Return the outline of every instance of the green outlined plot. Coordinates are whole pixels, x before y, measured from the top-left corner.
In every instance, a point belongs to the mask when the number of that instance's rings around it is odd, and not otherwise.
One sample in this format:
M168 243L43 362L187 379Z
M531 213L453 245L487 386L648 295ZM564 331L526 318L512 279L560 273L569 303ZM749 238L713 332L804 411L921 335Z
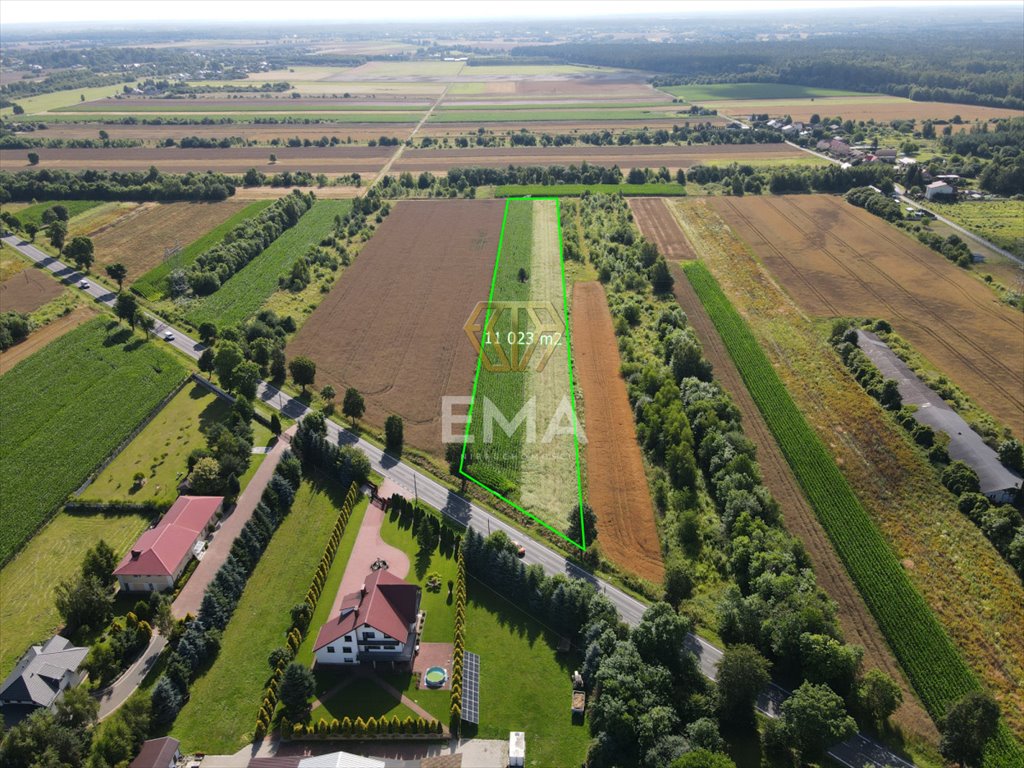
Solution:
M588 542L582 519L583 492L581 478L578 423L575 405L567 292L560 225L560 208L558 198L510 198L506 202L488 301L477 306L465 328L479 353L460 461L460 474L584 551ZM578 541L567 534L572 528L579 529Z

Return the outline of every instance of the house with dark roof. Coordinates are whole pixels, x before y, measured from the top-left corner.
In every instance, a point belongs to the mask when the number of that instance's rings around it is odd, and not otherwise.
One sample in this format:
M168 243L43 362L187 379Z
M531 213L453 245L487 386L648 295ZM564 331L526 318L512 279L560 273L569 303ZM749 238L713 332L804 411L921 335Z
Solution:
M171 737L160 737L162 738L151 739L144 742L139 753L129 765L129 768L174 768L181 757L179 740Z
M223 506L223 497L199 496L180 496L156 526L144 532L121 561L113 573L123 591L146 592L171 589L212 528Z
M0 705L6 713L20 709L26 712L36 708L50 708L59 700L67 689L77 686L85 677L86 673L78 669L86 657L89 649L73 646L70 641L59 635L55 635L44 644L30 647L0 688Z
M334 666L384 662L389 662L393 665L410 664L415 656L418 632L421 591L419 586L408 583L382 568L368 575L360 591L344 596L338 613L330 618L320 629L314 647L315 665Z

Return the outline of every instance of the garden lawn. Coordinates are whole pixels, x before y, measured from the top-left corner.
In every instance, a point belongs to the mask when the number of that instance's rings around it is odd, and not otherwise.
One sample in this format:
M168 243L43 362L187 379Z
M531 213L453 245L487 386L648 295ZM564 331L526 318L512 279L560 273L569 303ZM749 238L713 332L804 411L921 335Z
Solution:
M61 512L24 547L17 557L0 570L0 679L5 678L29 645L45 641L63 623L54 604L54 588L59 581L75 576L79 571L84 554L103 538L120 557L149 525L150 519L140 514L72 514Z
M41 229L45 226L42 220L42 216L45 211L57 205L62 205L66 208L71 219L93 208L103 205L103 201L75 200L60 200L34 204L17 212L16 216L23 226L30 223ZM45 240L45 233L37 237L41 240Z
M59 338L0 377L0 507L6 514L0 533L0 562L6 562L34 532L186 375L183 366L156 343L144 340L108 318L98 318Z
M182 741L183 752L201 751L218 754L232 754L251 740L257 713L270 672L268 658L271 651L285 645L286 632L291 625L290 609L304 598L337 518L346 490L334 481L319 477L303 482L290 513L277 530L249 580L237 607L223 634L220 652L212 666L193 683L189 702L178 716L170 734Z
M184 387L115 459L85 491L81 496L83 500L140 502L165 498L170 505L177 496L177 485L186 475L188 454L194 449L207 446L204 432L214 424L225 419L230 411L229 403L198 382ZM145 484L136 489L133 477L138 471L145 475Z
M256 215L276 201L269 199L252 203L200 237L132 283L132 289L145 298L155 300L163 296L166 289L166 279L174 269L183 269L190 265L203 253L221 242L227 234L240 224Z
M333 229L335 216L346 214L352 205L350 200L318 200L299 220L297 224L286 231L265 250L229 279L213 294L195 302L185 317L195 326L208 321L224 327L243 321L257 312L264 303L279 287L278 278L288 272L297 259L302 258L310 246L318 245Z
M488 739L506 739L509 731L526 731L530 766L578 766L584 762L590 740L589 728L582 724L573 724L571 713L571 671L579 667L580 659L576 656L556 653L558 637L516 606L471 577L468 581L468 590L466 651L480 655L480 724L475 734L464 725L465 734Z
M371 717L379 719L383 716L391 717L397 716L403 721L406 717L419 718L417 714L407 707L372 679L364 677L357 677L341 687L336 677L333 693L312 712L311 720L315 725L322 718L329 724L334 717L340 721L347 716L354 721L358 716L366 720ZM343 675L350 676L352 672L344 672Z

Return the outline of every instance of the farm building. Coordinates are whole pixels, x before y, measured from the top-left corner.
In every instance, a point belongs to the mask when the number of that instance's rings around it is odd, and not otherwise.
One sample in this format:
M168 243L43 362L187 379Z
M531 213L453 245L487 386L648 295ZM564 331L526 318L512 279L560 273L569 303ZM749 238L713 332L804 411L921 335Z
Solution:
M926 185L925 194L926 199L931 200L938 198L955 196L955 188L949 184L943 181L935 181Z
M223 505L223 497L195 496L181 496L156 525L142 534L113 572L121 590L149 592L170 589L210 532Z
M129 765L129 768L174 768L181 756L179 747L180 743L177 739L170 737L160 737L162 738L151 739L144 742L139 753Z
M851 154L851 146L845 142L838 139L832 139L829 148L830 152L837 156L847 156Z
M315 664L331 666L384 662L395 664L411 664L415 654L420 612L421 591L419 586L410 584L380 568L367 577L360 591L344 596L338 614L332 617L321 627L314 646Z
M30 647L0 688L0 705L9 724L18 717L38 708L50 708L61 698L65 691L81 683L86 673L78 670L90 649L73 646L70 641L59 635L54 635L44 644Z

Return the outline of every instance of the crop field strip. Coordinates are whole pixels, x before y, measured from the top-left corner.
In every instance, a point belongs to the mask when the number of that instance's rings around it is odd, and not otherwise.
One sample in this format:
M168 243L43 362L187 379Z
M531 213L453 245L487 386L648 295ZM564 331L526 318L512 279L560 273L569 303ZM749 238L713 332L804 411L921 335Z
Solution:
M644 237L656 245L659 252L669 261L682 259L689 260L697 258L692 247L681 231L672 212L664 200L656 199L639 199L630 201L630 206L637 224Z
M6 510L19 509L19 515L7 515L0 537L0 562L6 562L34 532L155 406L182 380L186 370L155 343L143 341L107 318L98 318L59 338L0 377L0 507Z
M196 326L207 321L215 323L222 327L240 322L255 314L269 297L278 289L278 278L286 274L297 260L304 256L309 247L317 245L333 231L335 217L344 215L351 207L351 200L317 200L311 209L304 214L295 225L284 232L262 252L224 283L216 292L195 302L185 315Z
M147 299L154 300L161 298L166 292L166 279L173 270L187 268L203 253L221 242L227 234L240 224L256 215L275 201L269 199L250 203L227 219L160 263L131 284L132 290Z
M33 312L61 294L63 290L62 284L48 273L38 268L29 267L12 276L0 284L0 312L14 311L27 314Z
M817 198L804 204L814 206L814 217L798 203L770 198L740 203L722 197L713 203L744 231L755 235L754 248L764 253L770 267L787 286L800 285L794 292L800 304L813 313L840 316L862 314L869 310L884 317L983 406L1020 435L1024 433L1024 348L1020 343L1024 330L1020 314L995 302L987 290L949 263L867 213L833 198ZM885 254L898 254L898 265L868 256L845 240L842 230L836 226L824 234L821 228L822 215L834 220L837 215L858 218L869 226L871 235L885 244ZM745 207L764 206L775 221L785 221L783 227L766 228L764 216L757 220ZM854 297L838 289L826 293L837 281L822 281L822 261L847 289L853 285ZM948 299L935 292L936 280L948 287ZM798 237L786 237L784 226L792 227ZM800 256L806 249L811 253L810 262ZM906 271L910 262L917 266L911 274ZM808 302L807 296L815 296L816 303ZM796 248L801 239L806 245Z
M722 292L713 276L700 261L684 265L685 273L711 317L741 375L841 558L890 642L895 653L929 712L937 720L962 694L979 688L979 683L919 593L914 588L892 550L876 528L821 441L800 412L743 319ZM994 759L985 765L1015 765L1024 759L1024 753L1004 725L990 750Z
M362 420L380 429L389 414L402 416L407 445L443 456L441 398L469 396L477 354L462 328L477 303L487 296L504 204L493 200L411 200L398 202L353 263L287 346L287 356L308 355L317 362L318 385L331 383L339 393L352 386L364 395L367 410ZM461 424L452 429L455 439L461 439Z
M460 474L580 548L586 549L586 532L578 543L563 533L572 509L583 503L565 282L557 199L507 199L500 242L497 250L487 306L481 320L480 352L477 363L460 466ZM559 318L538 317L521 325L523 301L551 306ZM530 414L523 425L516 422L525 409L533 409L536 435L529 433ZM493 417L493 411L516 426L510 435ZM537 344L522 346L518 340L532 333ZM545 319L562 327L560 331L547 333ZM547 355L546 364L538 371L538 357ZM565 431L565 419L570 420L571 438ZM569 414L561 409L568 397ZM554 342L544 340L556 334ZM516 364L522 354L523 365Z

